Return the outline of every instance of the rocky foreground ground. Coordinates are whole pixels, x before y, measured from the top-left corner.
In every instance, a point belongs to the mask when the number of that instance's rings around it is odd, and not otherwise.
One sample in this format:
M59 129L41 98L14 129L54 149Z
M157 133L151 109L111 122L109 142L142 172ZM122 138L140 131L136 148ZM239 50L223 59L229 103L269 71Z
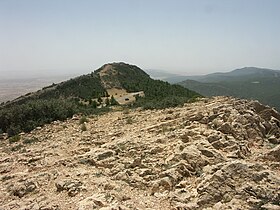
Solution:
M185 107L153 111L149 110L116 110L101 116L88 117L89 121L85 123L87 130L82 132L78 116L63 122L55 122L37 129L28 134L22 134L20 140L12 139L0 139L1 146L0 157L0 209L61 210L67 209L84 210L98 209L109 210L144 209L148 210L157 209L165 210L212 209L265 209L269 210L280 209L280 114L268 107L262 105L257 102L224 97L218 97L211 99L203 99L197 102L183 106Z

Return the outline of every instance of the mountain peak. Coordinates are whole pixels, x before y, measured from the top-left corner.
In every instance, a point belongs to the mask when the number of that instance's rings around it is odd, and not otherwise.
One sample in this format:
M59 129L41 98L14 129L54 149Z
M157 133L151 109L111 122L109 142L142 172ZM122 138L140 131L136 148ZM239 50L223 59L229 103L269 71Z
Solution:
M122 83L126 83L128 79L129 80L134 83L138 83L142 80L149 80L151 79L148 74L138 67L134 65L129 64L122 62L116 62L112 63L109 63L102 66L102 67L95 71L96 74L100 77L103 87L107 89L117 88L118 89L126 89L125 85Z
M102 66L97 70L95 71L98 71L107 67L107 66L116 67L125 67L141 69L137 66L132 64L131 64L123 62L110 62L112 63L107 63Z
M107 63L97 70L89 74L80 76L57 84L53 84L35 92L27 94L3 105L0 109L0 129L5 132L11 131L11 135L24 131L30 131L35 127L56 120L63 120L75 113L95 113L104 110L109 111L111 106L118 104L121 105L129 104L135 107L141 106L147 108L155 109L182 105L192 99L201 95L177 85L171 85L166 82L151 79L143 70L136 66L120 62L121 63ZM36 116L33 115L34 110L36 110Z

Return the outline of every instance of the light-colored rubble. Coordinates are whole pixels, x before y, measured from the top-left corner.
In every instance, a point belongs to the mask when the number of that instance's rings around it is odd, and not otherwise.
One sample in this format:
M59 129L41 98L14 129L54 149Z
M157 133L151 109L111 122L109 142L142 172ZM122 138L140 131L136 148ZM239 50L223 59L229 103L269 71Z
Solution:
M151 209L177 209L280 209L280 165L279 161L280 115L274 110L257 102L225 97L217 97L210 99L202 99L196 103L187 104L183 107L161 110L143 110L115 111L99 116L93 116L89 118L89 122L85 123L87 130L82 132L76 116L64 122L56 122L36 129L30 133L22 134L19 142L11 143L5 138L0 139L1 146L0 157L0 209L65 210L63 209L85 210L98 209L102 210Z

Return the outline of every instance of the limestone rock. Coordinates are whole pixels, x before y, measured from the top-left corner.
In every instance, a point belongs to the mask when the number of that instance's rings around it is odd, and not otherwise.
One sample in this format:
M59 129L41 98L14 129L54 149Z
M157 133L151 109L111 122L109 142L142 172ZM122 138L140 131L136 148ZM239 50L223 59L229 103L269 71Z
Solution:
M79 202L78 206L78 210L86 210L99 209L106 206L107 202L106 203L105 195L103 194L95 194L91 196L86 198Z
M56 188L58 192L65 191L67 191L68 195L71 196L75 196L79 191L83 189L82 187L82 183L78 180L64 179L65 180L60 180L55 183Z
M35 183L31 181L26 181L22 183L19 183L21 182L13 184L9 187L10 189L8 190L12 193L11 194L20 198L21 198L28 194L34 192L37 187L36 183Z
M270 143L275 144L280 144L280 138L278 138L274 135L273 135L269 137L268 140Z
M219 202L230 202L239 192L243 192L243 197L240 199L245 199L251 196L261 199L259 203L263 203L263 200L273 202L279 202L278 198L280 195L279 189L277 193L277 187L273 187L269 188L266 184L261 186L256 184L270 175L270 172L262 173L266 175L261 178L262 179L257 178L256 170L261 171L262 168L256 165L247 165L246 163L238 162L229 163L218 170L211 175L209 175L202 181L198 187L199 198L197 202L199 206L208 206L210 207ZM248 186L240 185L239 182L245 183L242 180L253 184ZM252 206L257 206L256 202Z
M266 159L268 159L272 161L275 161L280 162L280 145L276 146L276 147L272 149L264 155Z
M234 131L230 124L228 123L224 123L217 129L220 131L225 134L233 134L234 132Z
M158 180L153 183L151 191L152 191L152 194L156 193L154 192L159 192L168 191L172 190L173 186L171 179L169 177L165 177L163 178L162 178Z
M200 99L193 103L178 107L161 110L154 110L132 109L128 112L119 107L111 112L100 115L88 116L87 131L81 132L77 116L63 122L57 121L34 130L29 133L22 133L20 141L10 144L8 139L1 137L0 160L0 209L15 210L22 209L39 210L90 210L94 209L109 210L143 209L147 210L158 209L167 210L192 209L196 210L225 209L279 209L280 193L280 160L279 156L280 122L279 112L256 101L251 101L229 97L214 97L207 99ZM23 139L37 139L36 143L31 144ZM127 123L128 118L133 119L133 123Z

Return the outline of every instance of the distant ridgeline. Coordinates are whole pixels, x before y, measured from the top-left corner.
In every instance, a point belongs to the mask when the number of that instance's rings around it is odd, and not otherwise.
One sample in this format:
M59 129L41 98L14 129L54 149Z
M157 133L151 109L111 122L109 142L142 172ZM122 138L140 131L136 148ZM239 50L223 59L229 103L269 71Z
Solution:
M142 91L144 92L145 97L135 96L135 100L130 101L127 105L133 107L142 107L148 109L154 109L177 106L201 96L195 92L178 85L171 85L166 82L151 79L145 72L136 66L123 63L112 63L103 66L94 72L89 74L80 76L58 84L53 84L35 92L27 94L7 103L3 104L0 108L0 133L5 132L10 136L15 135L23 131L28 132L37 127L56 120L64 120L76 113L87 114L95 114L110 110L110 106L118 104L118 99L122 99L123 95L111 94L112 90L118 90L129 95L130 93Z
M205 96L212 96L225 95L249 99L256 99L263 103L276 108L280 112L280 70L275 70L267 69L251 67L246 67L244 68L235 70L230 72L224 73L216 73L200 76L195 76L185 77L187 80L177 83L184 87L190 89L199 93Z

